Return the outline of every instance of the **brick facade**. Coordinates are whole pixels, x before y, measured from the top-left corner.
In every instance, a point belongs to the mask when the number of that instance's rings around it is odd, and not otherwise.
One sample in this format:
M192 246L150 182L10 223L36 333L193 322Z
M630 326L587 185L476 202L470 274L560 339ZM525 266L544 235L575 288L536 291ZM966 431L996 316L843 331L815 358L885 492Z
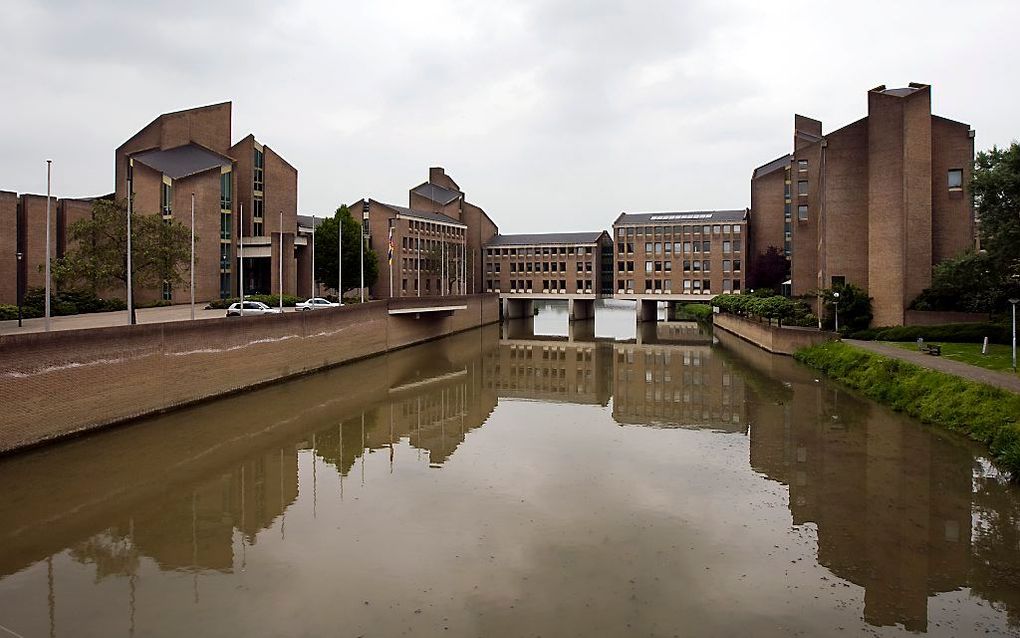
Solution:
M565 294L595 297L600 294L604 284L612 285L602 279L612 277L612 273L602 273L602 255L612 251L611 240L605 230L587 233L568 233L540 235L500 235L484 247L484 283L486 292L515 293L533 296Z
M751 179L751 259L780 239L779 226L785 223L791 263L791 294L802 297L841 280L862 287L873 299L874 325L901 325L905 319L905 308L930 283L932 266L974 245L973 209L967 189L974 154L973 133L968 125L931 115L930 86L913 84L898 90L881 86L868 92L868 116L823 136L820 121L795 115L794 153L757 169ZM950 171L959 171L959 187L949 187ZM779 175L783 175L783 199L779 199Z

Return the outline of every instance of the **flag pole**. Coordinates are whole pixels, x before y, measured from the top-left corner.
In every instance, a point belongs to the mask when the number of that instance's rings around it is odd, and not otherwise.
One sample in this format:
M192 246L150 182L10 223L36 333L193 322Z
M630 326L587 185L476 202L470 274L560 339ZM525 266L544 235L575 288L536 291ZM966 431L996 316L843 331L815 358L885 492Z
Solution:
M45 331L50 331L51 304L51 168L52 160L46 160L47 166L47 197L46 220L45 282Z

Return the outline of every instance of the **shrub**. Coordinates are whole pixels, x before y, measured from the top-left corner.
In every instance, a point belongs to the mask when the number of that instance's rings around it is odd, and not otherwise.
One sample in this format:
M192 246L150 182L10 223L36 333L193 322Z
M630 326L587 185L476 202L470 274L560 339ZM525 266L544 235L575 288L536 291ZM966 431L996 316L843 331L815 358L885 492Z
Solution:
M245 299L249 301L259 301L273 307L279 306L279 295L266 295L254 294L252 295L245 295ZM224 309L241 300L236 297L211 301L206 305L205 309ZM294 307L299 302L304 301L304 299L291 295L284 294L283 297L283 305L286 307Z
M1011 341L1011 326L1007 324L983 323L974 324L948 324L925 326L905 326L873 328L852 333L852 338L863 340L894 341L915 341L920 337L927 341L937 341L967 343L981 343L987 335L990 342L1008 345Z
M867 352L844 343L832 342L800 350L795 355L796 359L861 392L865 395L922 421L962 433L987 445L998 464L1013 475L1014 479L1020 478L1020 395L944 373Z
M712 306L707 304L695 303L688 303L680 307L680 312L691 316L700 321L710 321L713 313Z
M117 299L103 299L88 291L70 290L52 293L50 297L51 311L51 316L62 316L119 310L123 310L127 307L124 301ZM45 315L45 288L29 288L23 296L23 309L25 317L40 317Z

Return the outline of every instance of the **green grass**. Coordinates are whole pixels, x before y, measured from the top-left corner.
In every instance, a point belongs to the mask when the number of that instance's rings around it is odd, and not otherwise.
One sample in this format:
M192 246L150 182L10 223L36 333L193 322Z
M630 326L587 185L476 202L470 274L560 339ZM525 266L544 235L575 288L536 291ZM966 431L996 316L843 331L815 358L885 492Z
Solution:
M941 357L997 371L1012 372L1011 361L1011 347L997 344L989 344L987 355L981 354L981 344L971 343L961 343L929 342L941 346ZM907 350L917 351L916 343L892 342L882 342L887 344Z
M962 434L986 444L999 467L1010 472L1014 480L1020 480L1020 395L898 360L870 353L841 342L831 342L800 350L795 355L796 359L859 391L868 397L929 424L937 425Z

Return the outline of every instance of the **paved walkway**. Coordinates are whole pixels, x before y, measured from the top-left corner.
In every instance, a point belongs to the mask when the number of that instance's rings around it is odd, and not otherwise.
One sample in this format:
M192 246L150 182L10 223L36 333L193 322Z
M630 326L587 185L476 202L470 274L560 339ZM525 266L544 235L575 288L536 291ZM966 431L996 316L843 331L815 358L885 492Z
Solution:
M981 383L997 387L1020 394L1020 376L1013 374L1000 372L944 358L881 343L849 339L843 339L845 343L885 356L898 359L931 369L951 374Z
M70 330L124 325L128 324L128 312L122 311L51 317L51 330ZM190 304L152 308L136 309L136 319L139 324L190 320ZM23 319L23 326L19 328L16 320L0 321L0 335L40 332L45 331L45 320L41 318ZM216 310L204 310L206 303L196 304L195 316L196 320L202 320L225 317L226 311L222 309ZM285 308L285 312L292 312L294 308Z

